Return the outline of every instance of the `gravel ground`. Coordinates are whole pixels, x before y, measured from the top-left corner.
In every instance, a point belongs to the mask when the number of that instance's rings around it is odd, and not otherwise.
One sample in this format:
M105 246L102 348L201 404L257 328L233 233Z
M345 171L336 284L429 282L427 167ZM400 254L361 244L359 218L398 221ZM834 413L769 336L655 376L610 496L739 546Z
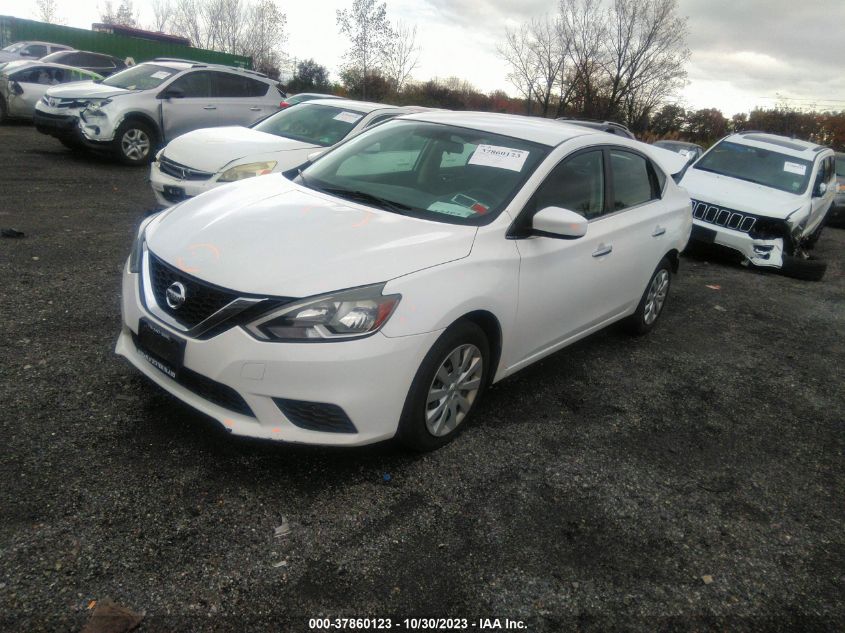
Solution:
M112 600L146 615L138 631L307 630L309 616L506 618L523 620L529 631L688 630L842 630L845 625L845 474L843 470L845 313L845 230L827 229L817 251L831 263L823 283L800 282L701 257L685 257L660 325L647 337L632 340L612 327L523 371L489 391L474 423L456 442L430 455L409 455L387 444L363 449L331 450L238 440L149 383L112 353L119 326L119 276L137 222L154 204L143 169L121 168L106 159L74 154L26 125L5 125L0 133L0 226L23 230L25 239L0 239L0 398L4 404L0 528L0 627L16 631L79 630L90 619L92 601ZM274 539L274 529L286 522L290 533Z

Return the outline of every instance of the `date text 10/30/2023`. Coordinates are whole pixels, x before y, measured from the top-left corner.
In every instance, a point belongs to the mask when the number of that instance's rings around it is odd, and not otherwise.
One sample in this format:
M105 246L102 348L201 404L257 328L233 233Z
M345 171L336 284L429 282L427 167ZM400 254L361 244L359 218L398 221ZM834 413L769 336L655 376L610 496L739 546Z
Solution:
M508 630L527 630L527 625L521 620L514 620L507 618L481 618L477 619L459 618L405 618L401 619L383 618L324 618L310 618L308 622L309 629L317 631L344 630L370 631L385 630L403 630L414 631L425 630L432 631L465 630L503 631Z

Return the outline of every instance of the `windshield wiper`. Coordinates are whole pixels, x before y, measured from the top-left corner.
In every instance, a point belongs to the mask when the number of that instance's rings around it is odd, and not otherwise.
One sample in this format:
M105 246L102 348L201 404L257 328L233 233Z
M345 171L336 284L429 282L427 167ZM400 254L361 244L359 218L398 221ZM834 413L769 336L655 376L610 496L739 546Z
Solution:
M328 193L350 200L372 204L382 209L401 214L411 210L413 208L401 203L382 198L366 192L355 190L349 190L342 188L319 188L319 190Z

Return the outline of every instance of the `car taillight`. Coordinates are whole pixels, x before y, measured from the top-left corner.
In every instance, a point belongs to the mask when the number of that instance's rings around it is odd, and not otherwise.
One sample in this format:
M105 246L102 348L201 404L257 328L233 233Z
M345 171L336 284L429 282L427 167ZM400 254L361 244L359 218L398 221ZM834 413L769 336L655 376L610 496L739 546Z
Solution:
M279 107L280 109L284 109L290 106L290 104L285 101L281 101L283 102L280 102Z

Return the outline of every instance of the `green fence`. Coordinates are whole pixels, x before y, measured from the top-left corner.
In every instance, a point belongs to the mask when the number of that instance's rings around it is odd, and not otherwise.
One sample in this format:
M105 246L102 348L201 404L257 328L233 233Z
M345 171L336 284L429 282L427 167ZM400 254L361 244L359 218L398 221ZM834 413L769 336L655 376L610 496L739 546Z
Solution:
M0 16L0 48L19 41L35 40L67 45L77 49L108 54L124 59L130 57L137 63L160 57L172 57L207 63L213 63L252 69L252 59L247 57L134 37L104 33L6 16Z

